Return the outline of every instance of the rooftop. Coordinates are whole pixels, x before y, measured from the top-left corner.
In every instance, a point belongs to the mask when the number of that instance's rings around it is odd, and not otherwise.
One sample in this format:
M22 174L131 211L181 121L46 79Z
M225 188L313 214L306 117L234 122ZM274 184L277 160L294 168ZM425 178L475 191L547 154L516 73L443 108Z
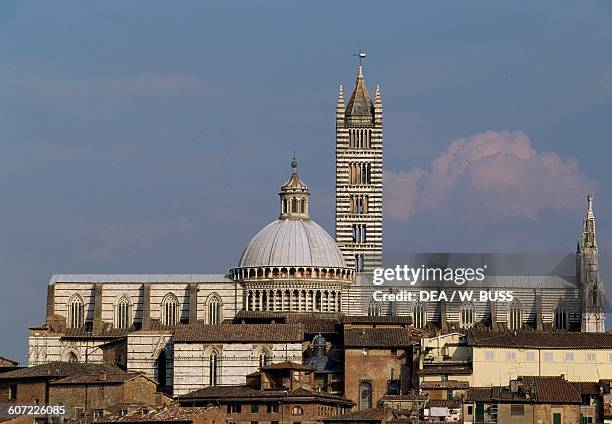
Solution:
M230 324L208 325L196 323L196 324L177 325L174 339L175 343L186 342L267 342L302 342L304 339L304 326L300 324Z
M344 328L344 347L375 347L383 348L406 347L411 346L411 339L408 330L404 328Z
M88 376L104 374L110 375L115 374L127 374L120 367L113 365L86 363L54 362L44 364L15 370L0 374L0 380L7 379L36 378L41 378L54 377L61 378L75 375Z
M475 347L495 347L506 348L510 347L523 348L566 349L597 349L602 348L607 349L612 348L612 334L560 331L489 331L471 330L468 335L468 344Z
M479 387L469 388L466 399L470 401L485 402L524 402L547 403L563 404L572 403L581 403L581 398L580 393L573 384L560 377L554 376L546 377L524 376L516 380L522 382L519 389L513 391L507 386Z
M298 401L305 401L320 400L339 402L346 404L353 404L350 400L324 392L315 391L300 387L294 390L278 389L267 389L263 390L254 388L244 385L237 385L233 386L210 386L182 395L180 401L225 401L229 402L243 400L269 400L280 399Z

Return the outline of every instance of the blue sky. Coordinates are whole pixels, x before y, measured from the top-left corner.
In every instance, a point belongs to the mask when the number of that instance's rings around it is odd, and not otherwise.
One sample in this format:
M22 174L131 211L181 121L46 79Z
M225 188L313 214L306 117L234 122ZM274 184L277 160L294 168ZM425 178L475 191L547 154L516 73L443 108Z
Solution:
M612 241L611 215L612 69L612 5L608 2L523 1L427 2L280 2L162 2L148 1L83 3L76 1L38 2L5 0L0 5L0 176L0 262L5 290L0 305L0 335L15 342L3 346L0 355L25 359L26 327L43 322L46 284L53 272L223 272L236 263L245 244L258 229L277 216L277 190L288 175L292 150L296 149L301 175L311 188L313 217L333 234L334 182L334 115L338 84L352 88L356 70L355 51L366 49L365 76L372 93L377 82L382 87L385 125L385 250L389 252L455 251L474 252L572 252L584 213L586 192L593 190L601 250L607 252Z

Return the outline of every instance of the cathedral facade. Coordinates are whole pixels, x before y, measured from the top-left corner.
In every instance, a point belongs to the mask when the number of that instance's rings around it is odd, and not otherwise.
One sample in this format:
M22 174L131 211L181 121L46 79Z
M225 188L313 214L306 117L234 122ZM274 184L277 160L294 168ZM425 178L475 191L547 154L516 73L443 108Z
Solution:
M336 239L311 219L308 187L300 178L295 160L291 163L291 174L279 192L279 217L267 225L247 244L237 264L225 274L145 274L139 275L53 274L48 286L45 324L30 329L28 358L30 366L53 361L103 362L110 356L132 371L142 371L179 395L206 386L244 383L246 376L266 364L287 361L301 361L312 335L299 318L336 319L343 316L392 316L409 318L415 328L434 331L451 328L466 329L477 325L518 330L524 328L604 332L603 284L598 272L598 251L592 202L590 195L576 256L576 278L511 276L491 277L481 283L483 290L489 284L500 290L513 290L516 299L510 303L387 303L373 301L374 287L365 283L369 272L382 265L382 131L383 127L381 90L377 87L374 101L370 99L360 65L355 85L347 104L341 86L336 109ZM263 319L291 314L292 322L242 321L240 314ZM394 288L381 288L391 293Z

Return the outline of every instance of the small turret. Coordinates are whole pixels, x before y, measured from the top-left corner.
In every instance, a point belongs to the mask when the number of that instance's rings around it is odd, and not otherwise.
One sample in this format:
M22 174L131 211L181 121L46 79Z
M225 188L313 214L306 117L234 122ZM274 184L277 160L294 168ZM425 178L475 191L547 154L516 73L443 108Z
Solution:
M282 185L280 193L279 193L281 205L280 219L293 218L308 218L308 203L309 193L307 185L300 179L297 170L297 162L294 156L291 165L292 171L290 177L285 184Z

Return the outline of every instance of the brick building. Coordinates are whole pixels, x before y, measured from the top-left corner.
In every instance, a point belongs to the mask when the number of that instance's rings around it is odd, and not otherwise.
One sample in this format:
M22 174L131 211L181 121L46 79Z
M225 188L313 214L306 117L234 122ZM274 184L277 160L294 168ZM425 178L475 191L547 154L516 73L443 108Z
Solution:
M463 408L464 421L466 424L475 423L495 422L524 424L528 423L557 424L576 424L581 422L581 407L582 401L580 392L572 384L561 377L539 377L527 376L511 381L510 386L474 387L469 389Z
M350 327L344 329L344 363L345 367L344 390L345 396L353 401L360 410L373 408L384 395L398 395L410 389L411 385L412 361L412 341L408 328L356 328Z
M350 400L315 389L314 385L315 377L313 368L299 364L284 362L262 367L260 372L250 374L245 385L206 387L179 397L180 405L186 407L196 407L217 408L220 413L225 412L227 421L237 423L269 422L274 423L319 423L323 417L339 415L353 407Z

